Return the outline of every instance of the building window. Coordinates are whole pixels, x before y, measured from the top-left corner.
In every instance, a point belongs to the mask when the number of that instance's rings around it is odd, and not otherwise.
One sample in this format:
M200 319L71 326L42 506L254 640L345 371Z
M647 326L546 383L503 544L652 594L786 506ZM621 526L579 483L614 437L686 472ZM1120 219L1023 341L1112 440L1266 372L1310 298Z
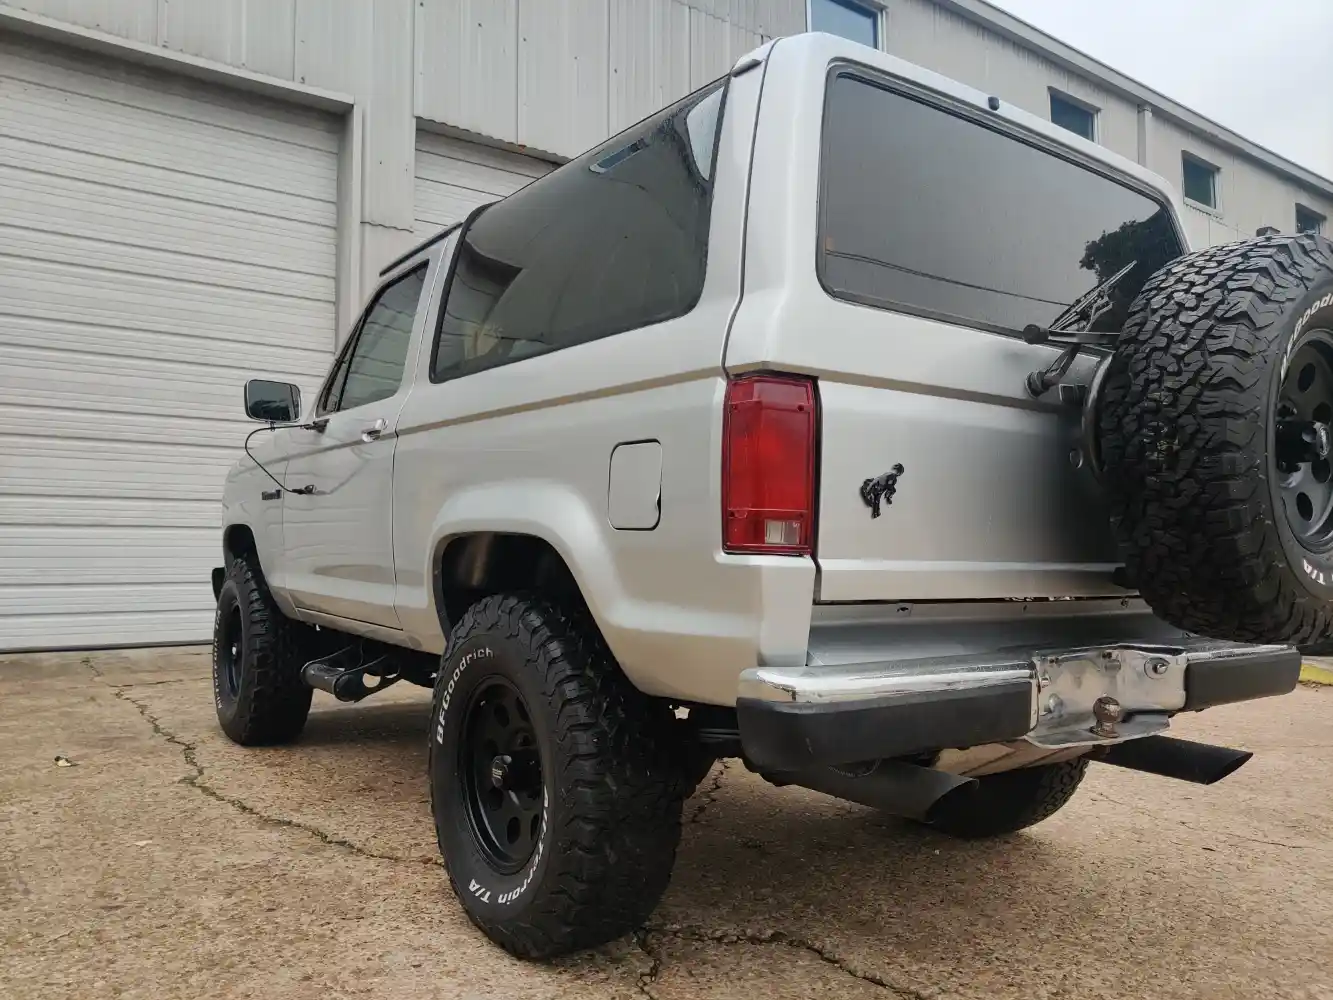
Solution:
M1050 95L1050 107L1051 121L1056 125L1072 132L1090 141L1096 141L1096 122L1098 110L1091 106L1064 95L1052 91Z
M809 0L808 11L809 30L837 35L873 48L879 48L879 11L877 7L854 0Z
M1297 232L1305 232L1320 233L1324 232L1325 216L1298 204L1295 210Z
M1219 169L1186 153L1182 156L1183 174L1183 192L1186 199L1199 205L1214 209L1219 206L1217 183Z

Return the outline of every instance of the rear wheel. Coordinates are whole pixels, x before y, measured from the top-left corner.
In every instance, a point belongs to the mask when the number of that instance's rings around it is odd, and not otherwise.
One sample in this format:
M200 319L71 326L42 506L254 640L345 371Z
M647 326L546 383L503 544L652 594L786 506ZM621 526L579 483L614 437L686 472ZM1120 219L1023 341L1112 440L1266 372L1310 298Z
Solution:
M1099 446L1113 519L1131 578L1156 613L1181 629L1217 638L1251 642L1318 643L1330 637L1333 618L1333 242L1312 234L1267 237L1208 249L1180 258L1150 279L1135 302L1105 376L1098 406Z
M242 554L231 559L219 596L216 610L213 649L213 681L216 711L221 728L232 741L244 745L266 745L292 741L302 732L310 707L312 691L300 678L301 666L314 656L314 631L304 624L288 620L276 606L252 555Z
M929 819L929 825L947 834L966 839L981 839L1013 833L1049 818L1071 799L1082 781L1088 765L1086 757L1075 760L1020 769L979 777L976 785L953 792L943 799Z
M504 949L523 958L545 958L611 941L643 925L667 888L680 835L685 783L675 717L666 704L643 696L623 677L590 619L573 617L537 597L493 596L474 604L454 629L436 683L429 765L432 805L437 837L451 884L472 922Z

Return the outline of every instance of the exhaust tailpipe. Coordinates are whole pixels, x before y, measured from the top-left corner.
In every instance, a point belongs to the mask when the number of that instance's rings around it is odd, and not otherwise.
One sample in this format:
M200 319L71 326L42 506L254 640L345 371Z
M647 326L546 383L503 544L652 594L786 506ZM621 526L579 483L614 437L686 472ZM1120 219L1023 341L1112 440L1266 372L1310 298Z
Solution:
M840 768L823 767L791 772L765 772L762 777L776 785L792 784L878 809L895 816L926 822L933 808L947 795L961 788L976 785L976 780L920 766L894 761L847 765Z
M1153 735L1110 746L1092 755L1092 759L1113 765L1205 785L1210 785L1226 777L1241 767L1254 755L1250 752L1157 735Z

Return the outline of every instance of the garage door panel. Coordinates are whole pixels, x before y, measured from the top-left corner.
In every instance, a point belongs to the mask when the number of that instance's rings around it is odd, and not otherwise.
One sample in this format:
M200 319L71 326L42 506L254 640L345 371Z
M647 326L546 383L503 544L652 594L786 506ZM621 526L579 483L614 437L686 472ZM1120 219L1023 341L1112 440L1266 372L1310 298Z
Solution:
M129 273L197 284L209 284L331 303L335 300L335 280L322 271L307 273L281 269L288 262L278 253L266 254L272 261L266 266L237 254L234 260L204 258L193 255L187 248L198 249L198 237L183 239L177 252L124 243L109 242L89 230L77 236L77 221L71 218L68 233L39 231L39 223L31 211L17 212L0 207L0 255L68 265L111 273ZM152 242L159 245L165 242L160 233ZM128 235L124 230L113 235L123 238ZM52 221L51 229L61 224Z
M92 177L110 188L173 194L183 201L242 209L270 217L296 220L330 228L336 224L337 205L321 188L313 187L291 192L190 174L95 154L87 149L75 150L0 133L0 162L16 169L79 181Z
M77 98L55 91L16 84L0 76L0 133L70 150L80 150L97 155L250 186L262 186L292 194L336 188L336 166L325 153L291 141L264 138L240 145L237 133L180 118L143 114L121 104ZM113 131L106 128L108 120L117 122Z
M196 588L202 596L193 609L167 612L161 611L118 614L58 614L6 617L4 621L4 648L11 650L69 649L143 645L148 642L169 645L199 643L211 632L213 602L207 585Z
M114 274L48 262L5 258L0 269L0 309L3 313L68 322L128 327L166 333L218 338L243 343L251 341L284 343L312 350L328 349L332 342L335 317L334 304L140 275Z
M164 361L75 354L63 357L54 351L0 348L5 364L0 373L0 391L6 404L26 409L43 408L112 414L130 413L159 418L166 432L171 424L183 418L237 420L242 414L244 384L248 378L262 376L295 382L302 388L303 404L308 405L320 383L322 372L257 372L244 369L223 370Z
M227 409L211 419L201 416L203 409L167 419L159 412L109 412L103 409L62 409L38 405L0 405L0 436L29 434L38 427L43 436L52 438L133 443L200 445L235 449L240 447L247 434L264 425L242 417L241 391L239 385Z
M19 170L0 169L0 186L8 195L0 206L0 224L98 241L114 252L121 247L136 247L196 256L202 239L208 240L208 256L180 262L183 268L192 268L201 280L209 280L200 265L212 261L250 263L254 269L279 267L299 281L303 275L325 276L337 253L330 226L254 214L239 207L229 208L182 201L145 192L129 191ZM315 297L332 297L332 286L319 286ZM119 264L112 258L110 263L117 270L134 270L129 261ZM91 199L98 199L98 211L90 214L85 208ZM6 254L11 252L6 244L0 244Z
M541 176L553 169L551 164L543 160L465 140L433 133L423 130L418 133L417 148L418 154L427 156L417 173L437 179L445 179L431 173L433 169L430 157L448 159L458 165L455 169L477 168L471 177L481 180L499 173L523 175L530 179Z
M175 445L43 437L32 437L9 442L0 461L0 493L30 496L72 496L209 500L220 503L225 475L240 453L238 448ZM40 505L34 505L33 518L40 517ZM9 559L6 551L6 580Z
M30 317L5 316L0 310L0 352L8 359L24 358L27 365L48 366L79 355L115 357L124 361L169 359L174 363L232 370L247 377L263 376L277 378L287 375L304 385L303 378L319 383L331 366L328 345L317 349L293 347L279 341L247 342L239 349L236 342L216 337L201 337L106 326L56 322ZM6 385L4 368L0 368L0 386ZM9 351L5 348L31 348L28 352Z
M462 221L474 208L497 200L497 196L478 193L473 191L417 182L414 232L423 238L438 230Z
M220 498L227 471L241 455L240 443L257 425L244 419L242 385L257 374L296 381L312 397L328 369L336 340L337 164L342 125L333 117L39 43L0 43L0 441L0 649L207 641L211 632L213 600L208 576L219 559Z
M110 531L97 527L0 525L0 545L6 553L6 586L35 585L146 583L152 584L208 581L212 565L216 565L220 541L210 533L178 528L126 527ZM133 552L134 559L125 559L126 552Z
M200 609L212 604L211 583L205 579L185 582L102 585L75 584L60 586L0 587L0 616L41 616L49 608L59 606L62 614L83 615L170 612ZM215 555L215 560L221 561L220 549Z
M553 169L553 165L541 160L419 130L417 137L415 180L415 231L422 237L460 221L475 208L508 195Z
M95 524L104 527L136 526L215 529L219 526L221 506L217 497L195 500L151 498L135 498L14 495L0 493L0 524L13 526L32 522L39 513L42 523L47 526L84 526Z
M86 57L83 53L14 39L0 42L0 78L124 107L136 113L142 110L240 132L246 139L261 137L305 145L320 152L337 153L341 131L338 122L329 116L316 116L277 100L249 95L243 99L209 84L113 60ZM118 120L125 112L114 114Z

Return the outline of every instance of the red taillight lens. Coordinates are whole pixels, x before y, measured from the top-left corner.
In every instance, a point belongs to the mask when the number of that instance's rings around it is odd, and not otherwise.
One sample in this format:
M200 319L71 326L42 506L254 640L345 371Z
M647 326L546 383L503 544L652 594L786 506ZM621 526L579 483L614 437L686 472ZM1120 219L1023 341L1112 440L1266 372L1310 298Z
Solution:
M725 551L797 554L810 554L813 540L816 425L815 387L813 381L793 376L756 375L735 379L728 384L724 407L722 466L723 541Z

